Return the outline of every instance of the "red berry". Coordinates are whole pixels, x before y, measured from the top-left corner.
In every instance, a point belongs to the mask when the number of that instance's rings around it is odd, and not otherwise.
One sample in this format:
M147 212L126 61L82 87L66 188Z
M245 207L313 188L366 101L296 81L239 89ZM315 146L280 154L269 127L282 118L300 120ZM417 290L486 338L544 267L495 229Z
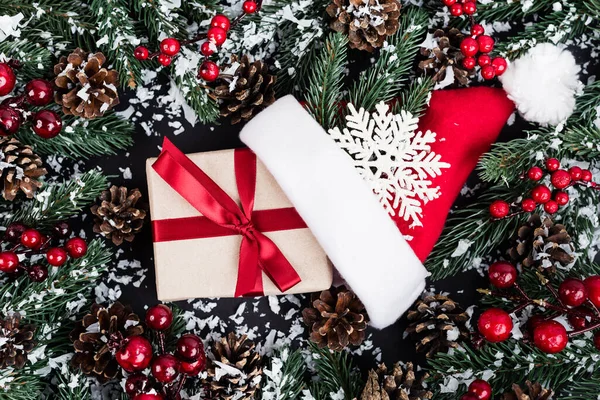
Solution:
M164 383L170 383L174 381L177 377L179 372L179 362L173 355L169 354L163 354L156 357L152 364L151 369L153 375L159 382Z
M159 304L150 308L146 313L145 319L146 323L149 328L154 330L161 331L168 329L171 325L173 320L173 316L172 312L170 308L163 304Z
M575 329L582 329L588 326L592 316L595 314L588 308L584 306L580 306L573 309L573 311L577 311L578 315L572 314L573 313L568 314L568 320L570 325Z
M161 42L159 47L161 52L161 53L165 54L169 56L175 56L180 50L180 43L177 39L173 38L166 38L161 41Z
M463 3L462 8L463 8L463 12L467 15L473 15L476 11L476 3L471 1L470 1Z
M48 268L44 266L40 265L34 265L28 269L27 273L31 281L36 282L41 282L45 281L48 276Z
M531 167L527 172L527 175L530 180L534 181L538 181L542 179L543 175L543 171L540 167L534 166L535 167Z
M582 181L586 182L590 182L592 179L592 175L591 171L587 170L582 170L581 179Z
M66 242L65 247L67 251L72 258L80 258L84 256L87 252L87 244L84 239L79 237L75 237L70 239Z
M449 7L451 15L457 17L462 15L463 13L463 9L461 4L456 3Z
M488 341L493 343L505 341L511 336L511 332L513 328L513 323L509 314L503 310L498 308L490 308L482 313L478 321L478 331Z
M506 70L508 65L506 59L505 59L501 57L497 57L492 60L492 66L495 68L496 76L501 76Z
M492 391L491 385L486 381L481 379L477 379L470 384L468 388L468 392L472 393L477 395L479 400L487 400L491 399Z
M489 209L490 213L493 218L502 218L506 217L509 213L510 212L510 208L509 204L505 201L501 200L496 200L490 205Z
M115 354L115 359L120 366L128 372L133 372L140 371L148 367L152 359L152 345L147 339L142 336L134 336L129 338L125 339L125 343L118 350Z
M456 0L442 0L444 4L445 5L449 7L456 3L458 1Z
M541 323L534 329L533 336L533 340L536 347L546 353L553 354L562 351L566 346L568 342L568 338L566 330L563 325L553 320L545 321Z
M582 170L581 168L577 166L570 167L568 171L573 181L577 181L581 179L582 174Z
M16 253L9 251L0 252L0 271L7 273L14 273L17 269L19 265L19 259Z
M63 221L56 223L53 228L53 232L56 236L56 237L61 239L64 238L68 237L71 233L71 229L68 223L64 221Z
M139 46L135 48L134 53L134 57L140 61L147 60L149 56L149 50L144 46Z
M543 204L551 200L551 194L552 194L549 188L545 185L536 185L532 190L531 195L534 201L539 204Z
M494 40L491 36L487 35L479 35L481 36L477 37L477 41L479 46L479 51L483 53L488 53L492 51L493 50L495 41Z
M42 79L34 79L28 83L25 87L25 94L27 102L32 105L37 106L44 106L48 104L53 100L54 92L53 85L49 81Z
M596 331L594 334L593 341L594 345L597 350L600 350L600 331Z
M21 244L26 247L31 249L35 249L39 248L42 244L42 234L38 230L34 229L28 229L23 232L21 239Z
M560 167L560 163L558 159L554 158L550 158L546 160L545 164L548 171L552 172L558 170Z
M21 114L14 109L10 107L5 105L0 105L0 136L6 136L14 134L18 131L22 122Z
M9 94L14 89L16 82L16 76L12 68L6 63L0 63L0 96L5 96Z
M549 214L553 214L557 212L559 208L559 206L557 202L553 200L550 200L544 204L544 210Z
M256 2L251 0L248 0L243 3L243 11L248 14L251 14L257 11L257 7L258 7Z
M210 61L204 61L200 67L199 74L199 78L200 78L208 82L211 82L217 79L220 73L219 68L214 62Z
M585 279L584 282L585 288L586 288L589 300L597 307L600 307L600 276L596 275L595 276L591 276Z
M483 26L479 24L476 24L471 27L471 35L475 36L479 36L483 34L484 34L485 30Z
M176 354L181 360L189 362L195 361L204 356L204 348L203 344L201 340L198 336L191 334L185 334L178 339L176 347Z
M230 29L230 21L228 17L224 15L220 14L218 14L212 18L210 26L213 27L217 27L227 31Z
M216 47L211 42L207 41L203 43L202 43L200 47L200 50L203 55L208 57L209 56L213 54L214 54Z
M558 292L561 300L564 304L568 306L575 307L582 305L587 299L587 292L584 284L581 280L573 278L567 278L560 284Z
M563 206L567 204L569 201L569 196L566 192L560 191L556 193L555 192L554 199L557 203L559 206Z
M16 241L20 240L21 236L26 229L27 231L27 227L24 224L16 222L12 222L14 223L9 224L6 230L5 235L5 239L12 242L16 242Z
M33 118L32 128L37 135L45 139L50 139L56 136L61 132L62 128L62 120L59 115L55 112L50 110L41 110L36 113Z
M569 172L565 170L560 169L554 172L553 171L551 178L551 182L554 187L558 189L563 189L567 187L571 182L571 176Z
M527 328L533 335L533 332L537 326L546 321L545 317L541 315L532 315L527 321Z
M504 289L513 286L518 276L516 268L510 263L503 261L499 261L494 263L489 267L488 274L489 280L492 285L498 288Z
M227 33L224 29L217 27L212 27L208 30L207 35L207 37L209 41L213 42L216 46L220 46L226 41L227 37Z
M62 248L56 247L54 248L50 248L46 253L46 257L49 264L53 266L60 266L64 265L68 258L67 252Z
M170 65L172 61L172 57L168 55L161 53L158 57L158 61L162 66L166 66L165 67Z
M135 374L129 375L125 383L125 391L131 398L137 394L142 393L150 389L150 385L149 378L145 375L141 373L137 373Z
M478 395L474 393L469 392L464 394L460 397L460 400L479 400L479 396Z
M534 200L530 198L527 198L523 200L522 199L521 206L524 212L532 212L536 209L537 205L537 204Z
M481 67L483 67L487 66L491 64L491 58L490 56L486 54L483 54L479 56L477 60L477 64Z
M198 360L192 362L180 361L179 368L180 372L189 376L197 376L201 371L205 369L206 365L206 357L203 352L202 355Z
M473 57L465 57L462 61L462 63L463 67L470 70L476 67L476 59Z
M481 69L481 76L486 80L491 80L495 78L496 74L494 67L490 65L486 66Z
M136 395L133 399L134 400L164 400L164 396L162 394L158 393L141 393Z
M460 47L462 54L468 57L473 57L478 53L479 49L478 41L477 40L470 37L467 37L462 40Z

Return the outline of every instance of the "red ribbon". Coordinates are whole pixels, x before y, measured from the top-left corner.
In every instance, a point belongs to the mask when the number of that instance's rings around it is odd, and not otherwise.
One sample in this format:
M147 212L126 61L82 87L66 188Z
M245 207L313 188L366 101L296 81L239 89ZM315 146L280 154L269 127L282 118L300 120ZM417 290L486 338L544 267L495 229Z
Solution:
M248 149L236 149L234 153L235 175L240 199L241 207L230 197L208 176L165 137L162 152L152 167L170 186L204 216L153 221L154 242L225 236L230 235L241 235L242 239L235 297L264 295L261 270L273 281L280 291L285 292L300 282L300 277L276 245L263 232L306 228L305 223L293 208L253 211L256 185L256 155Z

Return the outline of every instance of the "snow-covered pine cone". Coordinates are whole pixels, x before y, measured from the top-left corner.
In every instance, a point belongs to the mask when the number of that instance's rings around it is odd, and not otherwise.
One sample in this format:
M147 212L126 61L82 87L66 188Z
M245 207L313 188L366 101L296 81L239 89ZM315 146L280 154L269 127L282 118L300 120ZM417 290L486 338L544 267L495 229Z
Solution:
M35 331L35 327L30 324L21 324L21 317L19 313L15 313L4 318L0 317L0 370L8 368L20 369L24 367L28 359L28 355L35 347L34 335Z
M512 391L508 393L504 393L499 400L547 400L552 398L553 394L553 390L546 389L538 382L534 384L527 380L524 388L517 384L512 384Z
M391 373L384 364L380 365L377 370L371 370L364 388L360 396L359 400L425 400L433 398L433 393L427 389L423 382L430 376L425 372L415 372L413 364L409 362L404 366L398 362L394 366Z
M433 40L438 44L431 48L421 47L420 53L425 59L420 61L418 66L426 75L431 76L435 82L443 81L446 77L447 73L452 73L454 77L454 82L461 86L468 86L471 77L475 75L474 70L468 70L463 67L462 63L464 56L460 49L460 44L465 36L458 28L446 28L444 29L437 29L433 34ZM451 72L447 71L452 68Z
M42 167L42 159L33 150L31 146L23 144L14 138L8 137L0 137L0 170L3 182L3 188L2 195L6 200L10 201L14 200L20 190L25 194L27 198L33 198L35 193L43 184L37 179L47 174L47 170Z

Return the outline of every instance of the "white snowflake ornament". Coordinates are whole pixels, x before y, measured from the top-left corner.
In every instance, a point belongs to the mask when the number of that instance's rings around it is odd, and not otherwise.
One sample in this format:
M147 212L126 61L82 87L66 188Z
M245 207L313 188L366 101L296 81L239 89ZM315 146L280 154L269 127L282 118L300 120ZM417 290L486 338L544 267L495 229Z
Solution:
M421 220L424 204L440 196L440 188L432 186L431 179L441 175L442 169L449 168L450 164L441 161L441 155L431 151L431 143L436 142L436 133L429 131L424 132L418 131L418 120L410 112L402 111L398 114L390 114L388 104L381 102L375 106L375 112L370 113L361 108L357 111L353 104L347 104L350 112L346 117L347 125L342 131L337 127L329 130L329 133L339 146L352 156L355 166L361 175L371 186L379 198L381 204L391 216L396 216L410 222L410 227L422 226Z

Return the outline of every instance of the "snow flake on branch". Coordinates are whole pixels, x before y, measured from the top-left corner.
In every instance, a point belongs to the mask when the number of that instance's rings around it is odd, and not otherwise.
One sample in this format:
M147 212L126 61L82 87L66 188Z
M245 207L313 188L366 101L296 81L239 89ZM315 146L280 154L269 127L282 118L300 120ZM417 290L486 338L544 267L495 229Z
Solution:
M431 144L436 142L436 133L430 131L422 132L417 130L418 120L410 112L402 111L398 114L392 114L387 104L381 102L376 107L375 112L369 113L362 108L358 110L351 104L347 105L350 112L346 117L347 125L342 131L337 127L328 131L337 144L353 158L355 166L363 178L368 181L385 209L392 216L396 216L410 222L412 227L422 226L421 220L424 204L439 197L440 193L439 187L433 187L431 179L441 175L444 168L449 168L450 164L441 161L441 155L431 151Z

